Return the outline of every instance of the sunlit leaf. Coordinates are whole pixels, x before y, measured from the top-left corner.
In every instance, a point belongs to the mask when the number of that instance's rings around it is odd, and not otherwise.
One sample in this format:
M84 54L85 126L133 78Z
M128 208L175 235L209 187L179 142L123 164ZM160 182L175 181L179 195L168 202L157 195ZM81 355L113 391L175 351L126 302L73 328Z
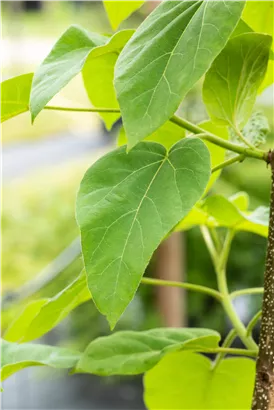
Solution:
M268 232L268 227L269 209L265 207L260 207L252 212L242 211L235 205L235 200L233 204L233 198L230 200L220 195L214 195L207 198L203 203L202 208L209 216L213 218L217 225L218 226L233 228L237 231L243 230L252 232L260 235L266 237Z
M118 54L134 32L133 30L124 30L115 34L110 41L110 42L103 46L99 47L91 52L84 65L82 72L84 84L89 98L94 107L98 107L119 108L115 93L113 82L114 76L114 67L118 57ZM108 129L110 129L115 121L120 117L120 114L100 113L100 115L103 119Z
M222 360L215 370L211 362L208 358L198 354L186 352L176 352L170 354L165 357L152 369L147 372L144 377L144 386L145 388L144 399L147 409L186 410L194 409L223 410L247 410L251 408L251 403L255 374L255 361L247 358L231 358Z
M210 160L208 151L204 143L196 138L188 138L180 141L167 153L165 148L158 143L144 142L139 144L128 154L125 147L119 148L103 157L88 170L81 183L76 206L77 220L81 230L82 248L89 289L100 312L106 315L112 328L134 296L145 269L153 253L167 233L187 214L203 193L210 175Z
M129 16L143 5L144 1L133 1L135 0L127 1L126 0L120 1L116 1L112 0L110 1L104 0L103 3L110 22L113 29L114 30L116 30L121 23L123 21L129 17Z
M224 227L233 229L237 232L242 231L248 231L262 236L267 238L268 230L269 208L261 206L253 211L248 211L248 206L249 198L243 191L229 198L226 198L221 195L213 195L208 197L195 206L191 211L176 227L175 231L186 230L198 225L205 225L209 227Z
M176 225L175 231L184 231L190 229L195 226L199 226L204 225L208 226L213 227L217 226L217 222L212 218L213 219L210 219L208 214L199 206L195 205L186 217L182 219L177 226Z
M243 211L247 211L249 206L249 197L247 193L245 192L239 192L229 197L229 199L239 210Z
M16 372L24 368L32 366L48 366L54 368L67 369L71 368L76 364L80 357L80 353L72 350L51 346L36 344L20 344L8 342L4 340L1 340L1 380L4 380Z
M142 373L150 369L158 363L168 352L178 350L191 349L216 348L220 339L220 335L215 331L207 329L197 329L193 328L189 329L160 328L141 332L126 331L114 333L110 336L97 338L86 349L77 365L75 372L81 372L92 373L100 375L113 375L117 374L124 375L129 375Z
M250 213L246 213L245 215L245 219L236 229L255 233L256 234L266 237L268 236L269 214L269 209L268 207L260 206L252 212Z
M165 1L158 6L138 28L119 56L115 69L115 86L121 109L124 125L129 142L129 147L132 148L136 143L152 133L169 119L178 107L182 99L198 80L208 69L215 58L225 45L240 17L245 2L207 1L201 2Z
M274 31L273 18L274 6L273 1L265 1L258 0L260 1L246 1L245 7L243 11L242 18L247 25L249 26L256 32L268 34L272 36Z
M180 140L185 137L185 133L184 129L169 121L168 121L149 136L145 138L145 141L157 142L164 146L165 148L170 149L174 144ZM120 146L127 144L128 140L125 132L124 127L121 127L118 137L117 145Z
M48 303L49 299L39 299L34 301L29 302L27 305L19 315L19 316L15 318L4 334L5 340L12 342L19 342L24 336L28 328L33 320L41 310L44 305Z
M266 71L268 61L271 42L271 37L262 34L252 33L247 33L236 37L230 40L224 49L216 59L207 73L205 77L203 92L203 97L208 111L212 120L221 125L228 125L237 131L241 130L246 123L252 111L258 90Z
M33 73L30 73L18 76L2 82L1 85L1 122L5 121L11 118L29 110L29 102L30 92L33 75Z
M267 69L264 79L259 88L258 92L260 93L274 83L274 61L269 59Z
M230 39L239 35L250 32L254 32L253 31L242 19L240 19L231 36Z
M110 40L106 37L95 33L89 33L80 27L73 25L66 30L56 43L54 47L35 73L34 75L30 98L30 109L33 120L49 101L74 77L80 72L90 51L95 47L103 45Z
M91 296L86 283L86 276L84 270L77 279L51 299L40 301L31 302L23 311L20 315L10 326L4 336L6 340L13 342L27 342L39 338L53 328L67 316L73 309L91 298Z

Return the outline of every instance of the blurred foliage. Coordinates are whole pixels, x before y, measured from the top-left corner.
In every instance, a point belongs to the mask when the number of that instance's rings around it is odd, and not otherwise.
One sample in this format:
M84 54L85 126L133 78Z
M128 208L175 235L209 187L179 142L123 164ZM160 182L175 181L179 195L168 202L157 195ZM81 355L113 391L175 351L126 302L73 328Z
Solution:
M79 234L74 215L74 206L77 189L82 176L90 161L88 158L79 162L73 163L58 167L53 167L49 170L40 172L26 180L16 180L3 187L2 228L3 237L2 248L3 253L2 264L2 292L21 285L30 279L63 250Z

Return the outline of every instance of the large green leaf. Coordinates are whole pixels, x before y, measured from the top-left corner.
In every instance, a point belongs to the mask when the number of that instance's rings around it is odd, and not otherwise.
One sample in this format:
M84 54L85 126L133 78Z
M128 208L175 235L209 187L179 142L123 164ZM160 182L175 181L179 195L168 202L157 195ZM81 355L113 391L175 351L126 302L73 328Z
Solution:
M54 47L35 73L32 86L30 98L30 109L33 120L49 101L75 76L80 72L90 51L95 47L104 45L108 40L108 38L95 33L89 33L80 27L73 25L66 30L56 43Z
M200 350L204 348L216 348L220 339L220 335L215 331L206 329L188 329L160 328L141 332L126 331L122 332L118 332L106 337L98 338L90 343L77 364L75 371L80 372L92 373L102 375L113 375L117 374L124 375L129 375L142 373L150 369L158 363L168 352L183 349Z
M215 58L223 48L236 25L240 17L245 2L228 2L222 1L164 1L156 8L140 26L125 47L119 57L115 69L115 85L125 128L129 141L129 146L133 147L136 143L152 133L169 119L178 107L182 99L198 80L208 69Z
M68 315L73 309L91 298L91 296L86 283L86 276L84 270L77 279L55 296L53 298L40 300L30 303L15 320L8 329L4 336L6 340L13 342L25 342L33 340L42 336L54 327Z
M144 381L145 390L144 399L147 409L176 409L180 410L185 409L232 410L250 410L255 374L255 361L245 358L231 358L222 360L215 370L210 360L202 355L186 352L176 352L168 355L161 360L159 364L145 374Z
M153 253L167 233L187 214L203 193L210 175L210 160L208 151L204 143L196 138L188 138L180 141L167 153L165 148L159 144L150 142L139 143L130 153L126 153L126 147L119 148L103 157L89 169L82 180L77 199L76 213L81 232L82 248L87 275L88 285L96 305L101 312L106 315L112 328L115 324L133 297L146 267Z
M266 71L268 61L271 42L271 37L266 35L254 33L247 33L238 36L230 40L224 49L216 59L207 73L205 77L203 92L203 97L208 111L212 120L221 125L228 125L237 130L241 130L246 123L252 111L258 90Z
M75 351L63 348L37 344L20 344L8 342L4 340L1 340L1 380L3 380L10 376L14 373L24 368L32 366L48 366L54 368L67 369L72 368L76 364L80 357L80 352Z
M82 70L83 80L89 99L94 107L100 107L119 108L115 93L113 82L114 78L114 67L120 51L132 35L134 31L132 30L124 30L115 34L110 41L110 42L105 45L93 50L88 57ZM120 117L119 113L110 114L110 113L105 114L101 113L100 115L103 119L108 129L110 129L115 121Z
M113 1L115 0L110 1L104 0L104 2L103 3L110 22L113 29L114 30L116 30L123 20L127 19L129 16L143 5L144 1L133 1L135 0L128 1L122 0L124 1Z
M244 193L240 193L227 199L224 196L218 195L209 196L206 200L196 205L186 217L177 225L176 230L186 230L198 225L205 225L209 227L224 227L233 229L236 231L248 231L262 236L267 238L268 230L269 208L261 206L251 212L247 210L248 204L248 196Z
M17 76L7 80L1 83L1 122L5 121L13 117L29 110L29 102L31 86L33 75L33 73L30 73L18 76Z
M147 141L158 142L166 148L166 149L170 149L174 144L180 140L185 137L185 131L184 129L169 121L167 122L150 135L144 139ZM123 125L119 132L118 138L117 145L120 146L127 144L128 140Z

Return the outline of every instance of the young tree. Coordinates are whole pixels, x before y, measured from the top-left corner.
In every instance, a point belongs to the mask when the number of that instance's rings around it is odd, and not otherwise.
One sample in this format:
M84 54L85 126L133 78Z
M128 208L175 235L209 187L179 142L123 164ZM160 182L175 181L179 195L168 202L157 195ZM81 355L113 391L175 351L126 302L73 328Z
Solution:
M56 110L98 112L109 129L121 115L123 123L118 142L121 146L104 156L88 169L82 180L77 197L76 216L81 233L84 270L75 281L52 299L31 302L5 333L2 345L2 379L27 366L43 365L102 375L130 375L144 373L145 402L148 408L175 409L205 408L212 409L250 409L255 376L255 360L257 356L257 369L252 409L263 410L274 408L274 282L273 268L274 248L274 166L273 151L260 150L259 146L264 143L267 130L265 116L253 112L256 96L273 82L273 2L221 1L164 1L147 17L137 30L120 30L109 37L89 32L78 26L69 27L34 74L25 74L2 83L2 122L30 109L32 122L43 109ZM59 323L71 310L91 297L100 312L106 316L112 330L132 299L140 284L177 287L208 294L220 302L233 327L223 344L219 347L220 335L215 330L194 328L160 328L142 332L123 331L92 341L84 352L28 343L44 334ZM142 277L154 252L163 240L173 232L187 229L199 225L215 269L219 290L195 284L166 281ZM246 328L233 307L232 300L240 295L262 293L263 288L246 289L230 292L227 285L226 268L231 244L236 233L242 230L268 237L260 343L258 348L252 336L253 328L262 315L259 311ZM253 211L248 210L247 195L242 193L229 198L210 194L210 189L223 168L249 158L266 163L272 174L269 228L268 235L268 208L260 207ZM79 72L93 107L84 109L50 106L49 101ZM185 96L203 77L203 100L210 119L200 124L192 123L174 114ZM142 5L142 1L104 3L114 30L129 15ZM230 348L236 336L241 339L246 349ZM217 355L212 362L203 353ZM229 353L234 358L224 358Z

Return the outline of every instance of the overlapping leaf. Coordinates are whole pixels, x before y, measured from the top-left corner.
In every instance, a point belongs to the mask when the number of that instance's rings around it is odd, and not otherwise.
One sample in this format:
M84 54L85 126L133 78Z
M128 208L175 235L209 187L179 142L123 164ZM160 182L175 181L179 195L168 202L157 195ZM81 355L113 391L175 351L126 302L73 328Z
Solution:
M92 53L93 57L99 57L109 53L120 51L132 34L133 30L127 30L117 33L111 37L102 36L96 33L90 33L78 26L70 26L59 39L49 54L40 66L34 76L30 99L30 108L33 120L44 107L66 84L82 70L88 56ZM94 95L98 96L98 91Z
M91 298L91 296L86 283L86 276L84 270L78 278L54 297L50 299L45 299L31 302L15 320L8 329L4 336L7 341L14 342L25 342L33 340L40 337L56 326L61 321L76 307Z
M76 364L80 357L80 352L58 347L36 344L21 344L13 343L2 340L1 343L1 380L4 380L16 372L24 368L32 366L48 366L53 368L66 369L72 368Z
M81 183L77 199L76 213L81 232L82 248L88 283L94 301L100 312L106 315L112 328L134 296L145 269L153 253L167 233L187 214L203 193L210 175L210 160L207 148L201 140L194 138L180 140L167 154L164 147L157 143L147 142L140 143L130 152L126 153L126 147L121 147L103 157L88 170Z
M216 145L206 141L205 143L209 150L211 158L211 167L213 168L221 164L225 160L226 152L224 149ZM227 127L218 126L211 121L206 121L199 124L199 127L210 133L217 135L221 138L227 140L229 139L229 135ZM211 188L214 183L219 176L221 172L221 170L212 173L207 188L207 190Z
M221 125L228 125L237 131L241 130L246 123L252 111L258 90L266 72L272 38L266 35L254 33L246 33L233 38L227 44L223 50L215 60L210 69L206 74L203 89L203 97L208 111L212 120Z
M116 30L123 21L129 17L129 16L143 5L144 1L133 1L135 0L127 1L126 0L120 1L113 1L115 0L110 1L104 0L104 2L103 3L110 22L113 29L114 30Z
M30 109L33 120L49 101L77 74L81 71L87 57L92 49L98 46L104 45L109 39L96 33L89 33L80 27L73 25L68 28L59 39L49 54L42 63L34 75L30 98Z
M174 144L180 140L185 137L185 131L184 129L169 121L168 121L149 136L145 138L145 141L157 142L164 146L166 149L170 149ZM127 144L128 140L123 125L119 132L118 138L117 145L120 146Z
M245 23L252 28L255 32L264 33L273 36L274 28L273 18L274 6L273 1L262 1L247 1L244 8L242 17Z
M271 35L273 39L274 30L273 25L273 11L274 5L273 1L247 1L243 13L243 19L254 31ZM268 64L267 71L264 79L262 83L259 88L259 93L269 86L274 83L274 42L272 42L272 46L270 54L270 60Z
M119 57L115 69L115 85L125 128L129 141L129 146L133 147L136 143L152 133L169 119L178 107L182 99L198 80L208 69L215 58L223 48L239 20L245 2L205 1L186 2L182 1L165 1L158 6L140 26L125 47Z
M220 335L215 331L207 329L194 329L196 328L186 329L160 328L141 332L126 331L122 332L117 332L110 336L98 338L89 345L83 354L76 367L75 372L84 372L102 375L113 375L118 374L125 375L140 374L154 367L168 352L187 349L192 350L201 350L204 348L216 348L220 339Z
M85 88L91 102L94 107L100 107L119 108L115 93L113 82L114 80L114 67L120 51L132 35L134 31L132 30L123 30L114 35L106 45L93 49L86 61L83 68L82 73ZM120 113L100 113L100 115L103 119L108 129L110 129L115 121L120 117Z
M212 365L212 363L208 358L198 354L187 352L177 352L169 354L165 357L152 369L147 372L144 377L144 386L145 388L144 399L147 409L164 409L168 410L173 409L184 410L196 409L221 410L247 410L251 408L251 403L255 374L255 361L245 358L231 358L222 360L220 364L215 369Z
M30 93L33 75L32 73L28 73L23 75L17 76L2 82L1 85L1 122L5 121L11 118L29 110L29 103Z
M267 238L268 230L269 208L262 206L259 207L252 212L247 210L248 198L243 192L241 195L233 196L228 199L220 195L209 196L206 200L195 206L187 216L180 222L176 228L176 230L185 230L197 225L205 225L209 227L224 227L233 229L236 231L248 231L262 236Z

